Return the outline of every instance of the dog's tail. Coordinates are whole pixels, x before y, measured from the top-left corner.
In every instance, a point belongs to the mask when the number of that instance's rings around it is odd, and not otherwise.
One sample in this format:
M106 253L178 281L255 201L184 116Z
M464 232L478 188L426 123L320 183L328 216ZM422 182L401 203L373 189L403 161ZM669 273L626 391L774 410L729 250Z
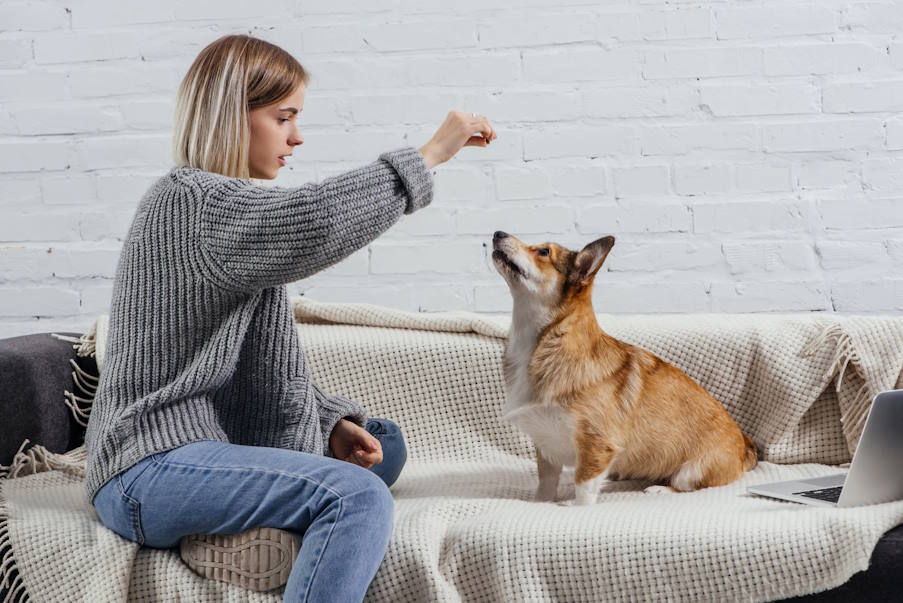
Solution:
M744 470L748 471L756 467L758 460L758 453L756 445L750 437L744 434L743 435L745 446Z

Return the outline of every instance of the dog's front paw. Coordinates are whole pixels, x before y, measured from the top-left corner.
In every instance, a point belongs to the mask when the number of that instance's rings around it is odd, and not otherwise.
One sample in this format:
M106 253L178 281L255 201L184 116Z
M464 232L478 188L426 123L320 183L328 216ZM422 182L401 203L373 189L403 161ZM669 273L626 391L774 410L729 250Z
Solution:
M559 501L556 503L560 506L569 507L573 507L588 506L596 503L597 501L595 498L589 499L579 497L577 498Z
M533 499L537 502L552 502L556 500L557 496L557 488L545 488L541 487L537 489Z
M669 486L659 485L653 485L644 489L644 493L649 494L666 494L674 493L678 492Z
M605 482L599 478L575 484L575 499L577 505L589 505L597 503L600 487L600 485Z

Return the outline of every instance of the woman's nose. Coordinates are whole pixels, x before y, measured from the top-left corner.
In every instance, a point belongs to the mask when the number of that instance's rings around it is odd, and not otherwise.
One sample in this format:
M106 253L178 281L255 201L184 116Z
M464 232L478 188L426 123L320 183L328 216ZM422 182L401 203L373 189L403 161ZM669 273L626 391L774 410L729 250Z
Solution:
M296 129L293 134L289 139L289 144L293 146L301 145L304 141L303 136L300 131Z

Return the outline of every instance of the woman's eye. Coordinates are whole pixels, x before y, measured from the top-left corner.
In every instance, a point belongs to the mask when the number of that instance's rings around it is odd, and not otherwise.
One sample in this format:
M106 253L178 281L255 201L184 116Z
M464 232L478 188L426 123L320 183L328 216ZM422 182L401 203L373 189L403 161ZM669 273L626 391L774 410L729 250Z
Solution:
M550 252L548 248L542 248L538 250L537 251L538 255L543 256L549 256Z

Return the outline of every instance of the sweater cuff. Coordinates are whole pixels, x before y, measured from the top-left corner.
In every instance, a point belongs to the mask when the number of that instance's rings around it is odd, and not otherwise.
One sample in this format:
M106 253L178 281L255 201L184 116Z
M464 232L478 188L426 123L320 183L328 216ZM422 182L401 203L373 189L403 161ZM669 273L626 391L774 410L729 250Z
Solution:
M333 430L341 419L346 418L362 427L366 426L367 416L363 409L357 403L342 397L323 394L318 401L318 411L321 431L323 435L323 454L330 457L334 456L330 447L330 437Z
M408 147L381 154L379 158L389 163L396 171L401 179L407 194L407 204L404 213L409 214L430 204L433 196L433 185L432 176L421 153L413 147Z

